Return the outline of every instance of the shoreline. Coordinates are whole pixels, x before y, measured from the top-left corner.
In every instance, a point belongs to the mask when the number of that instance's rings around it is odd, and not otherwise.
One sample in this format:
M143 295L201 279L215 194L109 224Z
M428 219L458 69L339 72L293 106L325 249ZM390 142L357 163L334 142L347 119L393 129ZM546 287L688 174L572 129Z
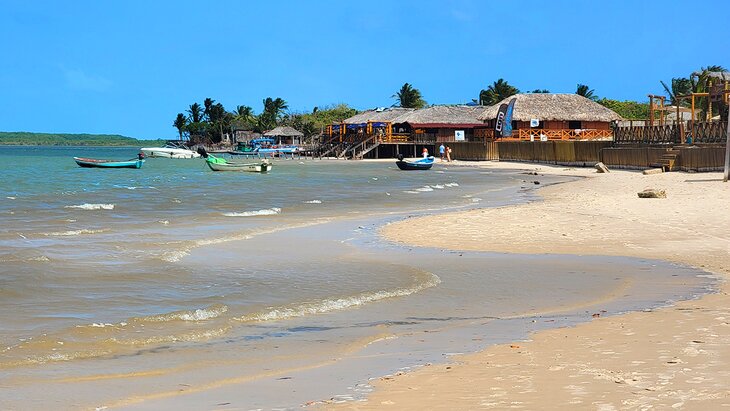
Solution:
M414 219L387 225L380 232L388 240L407 245L505 253L599 255L659 259L711 272L719 278L716 290L697 299L684 300L660 309L599 318L571 327L539 331L530 335L528 340L485 347L481 352L453 357L451 362L373 381L374 391L365 402L324 405L335 409L501 409L505 408L556 409L594 407L600 409L621 409L651 406L660 408L707 409L730 406L730 318L727 277L730 272L730 218L722 214L730 199L730 185L722 183L721 173L668 173L644 176L639 172L620 170L598 175L591 169L524 163L481 163L483 169L508 169L585 178L538 189L543 200L522 205L454 212L418 218L414 233ZM667 189L666 199L639 199L636 193L646 188Z

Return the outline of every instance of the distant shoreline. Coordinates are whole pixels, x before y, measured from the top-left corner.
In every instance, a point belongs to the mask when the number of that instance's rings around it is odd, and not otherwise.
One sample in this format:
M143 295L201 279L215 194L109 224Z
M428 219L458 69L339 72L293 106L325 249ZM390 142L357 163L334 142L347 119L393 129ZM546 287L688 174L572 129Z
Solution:
M100 134L43 133L22 132L0 132L0 146L108 146L124 146L147 145L157 145L162 143L166 140L161 139L149 140L141 140L134 138L120 135Z

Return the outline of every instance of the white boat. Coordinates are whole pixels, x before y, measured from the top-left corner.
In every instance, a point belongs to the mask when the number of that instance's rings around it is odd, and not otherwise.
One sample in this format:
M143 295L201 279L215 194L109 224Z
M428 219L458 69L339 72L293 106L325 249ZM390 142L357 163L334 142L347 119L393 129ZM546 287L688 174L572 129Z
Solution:
M202 156L200 154L186 147L183 142L175 141L169 141L162 147L146 147L139 149L145 156L150 157L173 158L198 158Z

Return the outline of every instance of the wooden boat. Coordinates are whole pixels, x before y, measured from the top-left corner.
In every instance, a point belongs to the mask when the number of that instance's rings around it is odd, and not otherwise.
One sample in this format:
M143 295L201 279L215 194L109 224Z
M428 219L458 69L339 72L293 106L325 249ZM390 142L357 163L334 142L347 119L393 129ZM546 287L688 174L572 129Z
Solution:
M434 162L434 157L432 156L427 157L418 159L403 159L402 154L396 162L396 164L400 170L427 170L431 168Z
M232 171L263 172L267 172L272 169L273 165L269 159L265 159L255 162L251 162L233 161L211 155L203 148L199 146L198 152L205 160L210 169L214 171Z
M80 166L89 168L93 167L98 168L133 168L140 169L145 160L141 159L142 158L127 160L119 160L97 159L77 157L74 157L75 162Z
M188 148L183 142L175 140L170 140L162 147L144 147L139 150L148 157L175 158L175 159L192 158L199 158L200 154Z

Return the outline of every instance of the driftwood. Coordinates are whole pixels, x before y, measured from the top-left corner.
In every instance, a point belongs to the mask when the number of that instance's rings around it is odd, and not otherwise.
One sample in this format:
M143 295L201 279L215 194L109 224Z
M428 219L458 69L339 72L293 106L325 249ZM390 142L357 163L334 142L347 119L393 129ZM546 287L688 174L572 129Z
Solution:
M663 173L663 169L661 168L651 168L653 169L649 169L643 170L643 174L646 175L656 174Z
M608 173L611 171L601 162L597 163L596 163L594 167L596 168L598 173Z
M646 189L641 192L637 193L639 198L666 198L666 194L665 190L653 189Z

